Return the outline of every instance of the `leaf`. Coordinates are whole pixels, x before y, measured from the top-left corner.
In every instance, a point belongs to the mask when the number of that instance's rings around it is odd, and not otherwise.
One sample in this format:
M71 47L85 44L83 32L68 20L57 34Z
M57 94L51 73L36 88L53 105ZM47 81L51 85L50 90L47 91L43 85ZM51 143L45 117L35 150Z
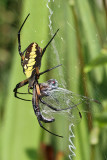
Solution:
M88 73L86 72L89 72L96 67L106 65L107 61L107 50L105 49L103 49L100 54L87 65L85 66L84 71L84 72Z

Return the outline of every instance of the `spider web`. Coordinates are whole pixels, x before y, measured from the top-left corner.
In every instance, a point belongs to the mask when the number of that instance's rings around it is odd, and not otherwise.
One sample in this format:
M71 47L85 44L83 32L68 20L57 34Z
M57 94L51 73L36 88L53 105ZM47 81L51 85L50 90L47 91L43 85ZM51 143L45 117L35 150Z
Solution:
M49 6L50 1L52 3L54 3L54 0L53 1L53 2L49 0L48 1L46 5L49 10L49 17L48 15L49 19L49 26L48 24L50 31L51 35L53 35L53 30L52 26L53 20L52 22L51 18L53 14L53 11L52 10ZM71 136L72 138L71 133L73 133L72 129L69 127L71 132L69 136L69 140L68 140L70 144L69 145L68 147L70 152L71 152L71 155L68 154L69 155L69 159L73 159L71 158L73 154L74 157L75 156L76 156L72 149L76 148L73 143L71 138ZM70 120L72 121L68 123L70 123L70 127L73 123L73 114L67 110L67 114L66 115L66 111L63 111L61 114L63 116L62 119L66 117L65 121ZM60 76L59 77L61 83L64 88L65 88L66 84L65 80L64 79L64 75L62 70L61 67L58 71ZM55 45L55 43L53 40L52 45L54 50L55 56L56 54L56 59L58 63L59 64L60 64L60 60L58 51ZM44 112L47 116L47 105L46 108L43 110L42 111L44 115ZM49 110L48 108L48 115L51 115L52 114L52 110ZM74 121L76 120L77 122L77 119L80 120L80 118L81 117L77 116L75 120ZM59 8L60 6L60 0L59 2ZM63 39L61 36L61 40L63 41ZM53 114L52 116L55 118L55 117ZM77 111L77 109L73 110L76 111ZM58 112L56 113L58 114ZM60 115L60 111L59 113ZM78 112L77 114L78 115ZM67 137L66 138L67 140ZM75 147L72 147L73 146Z
M70 96L72 97L76 100L73 101L77 101L78 100L79 102L82 101L84 102L87 108L84 108L84 109L80 107L80 108L77 106L73 108L75 109L63 111L58 113L48 108L47 110L47 106L43 107L42 105L41 109L42 107L42 112L45 116L50 115L52 116L50 117L55 117L57 114L59 118L60 115L64 115L63 116L69 124L69 130L70 132L68 137L69 145L68 145L70 153L68 153L68 156L70 160L77 155L73 152L75 152L76 148L73 143L72 141L75 137L72 129L76 123L77 125L78 121L79 123L81 119L78 113L80 109L80 112L89 113L90 109L91 111L90 113L96 114L97 112L98 114L101 106L98 104L93 103L95 102L94 99L85 97L85 96L78 95L74 93L73 92L73 96ZM49 10L49 27L51 35L53 35L54 34L52 25L56 22L55 21L52 17L54 14L54 12L50 6L51 3L54 3L54 1L48 0L47 4L46 5ZM66 83L64 79L64 74L62 69L60 68L58 71L60 76L59 77L59 81L65 89ZM55 45L55 41L53 41L52 44L54 51L54 52L56 56L56 60L58 63L59 64L60 62L59 53L57 49L57 46ZM66 20L67 24L70 29L74 31L72 32L77 32L75 28L67 18ZM55 98L58 96L58 100L59 99L62 99L64 104L65 104L65 102L67 107L70 105L66 103L71 99L69 98L71 97L67 98L65 101L62 97L59 96L57 94ZM96 93L96 97L101 98L101 94L99 94L99 89L95 86ZM72 79L73 80L75 81L76 79L76 75L71 72L71 74L73 74ZM58 6L60 10L60 5L61 1L57 1L57 8ZM65 90L64 90L60 88L58 92L60 91L62 94L63 96L63 91L65 94ZM65 43L64 39L61 35L60 38L63 44ZM78 66L74 66L74 67L75 73L78 72L77 70ZM57 104L53 105L58 107L61 109L63 108L62 105L60 107ZM50 98L49 100L47 96L47 101L45 102L49 103L50 102ZM98 33L95 38L99 38ZM53 102L52 102L51 105L55 103ZM82 75L84 78L85 79L84 75ZM87 115L86 113L86 116L88 119ZM96 110L97 107L98 110ZM63 28L62 25L61 27ZM45 97L44 99L46 100ZM53 76L52 78L54 78ZM76 104L78 104L77 102ZM69 83L69 80L68 81ZM95 108L94 107L95 105Z
M67 121L69 125L66 128L68 132L69 130L69 134L66 138L67 141L68 139L68 143L69 153L68 152L69 159L71 159L77 155L74 152L76 151L76 147L74 145L72 140L75 138L72 128L74 128L74 125L77 125L81 120L81 119L78 113L79 113L79 110L82 114L84 113L88 113L90 109L91 110L93 114L94 114L100 111L96 110L96 106L98 106L99 109L101 107L95 103L91 97L90 100L88 102L84 100L84 96L76 95L78 94L73 93L73 97L80 102L83 98L85 104L84 106L80 105L71 110L67 110L59 112L56 112L48 108L47 106L41 105L41 110L44 116L49 117L53 117L57 120L55 121L57 124L59 117L66 119L64 120ZM60 10L61 5L61 1L59 0L57 2L57 7L54 0L47 0L49 1L44 1L46 2L46 6L48 9L49 13L48 18L49 18L49 22L48 27L49 25L49 30L51 37L52 37L58 27L60 30L56 38L58 37L63 45L66 45L66 43L64 39L65 35L61 34L61 31L65 29L65 25L64 27L63 24L57 23L58 22L54 19L55 9L54 11L51 7L51 4L53 4ZM61 86L62 87L64 88L75 85L77 81L77 75L73 73L77 73L79 65L73 67L73 71L72 69L69 71L72 76L73 77L71 77L66 80L64 79L66 79L64 75L66 75L65 71L64 73L62 67L58 67L60 68L57 70L58 75L58 80ZM59 51L58 47L59 43L58 44L56 39L52 41L52 46L53 54L51 59L49 60L55 62L58 64L63 64L64 60L60 58L60 53L61 47ZM69 19L69 17L67 17L66 21L67 27L75 33L77 32L76 28L74 27ZM101 97L99 90L95 84L94 87L96 94L97 99L99 99L99 97ZM96 38L97 40L99 37L98 33L97 35L96 33L95 38L92 43L93 43L93 46L96 42ZM64 103L67 103L67 100L69 101L70 99L70 97L64 101ZM63 65L63 67L66 71L67 70L67 66ZM70 84L70 80L72 79L72 83L74 80L74 84ZM56 27L54 29L53 26L55 23ZM50 102L50 98L48 102L48 97L47 100L48 104ZM72 60L71 61L72 64L75 58ZM61 92L63 92L63 89L60 89ZM62 109L62 106L59 106L60 109ZM70 105L66 105L67 108ZM81 108L83 107L88 107L86 108ZM85 79L84 75L82 75L84 78ZM53 78L57 78L55 77L50 77ZM87 114L85 114L86 116L87 119ZM72 52L71 50L71 54L73 54ZM53 106L57 106L55 105L57 104L53 105ZM63 57L63 52L62 55ZM60 99L62 98L61 96ZM95 109L94 107L95 104ZM61 130L59 133L60 134ZM69 77L69 75L67 76ZM67 81L67 85L66 83ZM76 88L75 86L74 88ZM77 91L76 93L78 93ZM52 103L50 104L52 105ZM42 44L42 41L41 42ZM68 44L67 45L68 47ZM93 98L93 95L92 96Z
M71 55L69 64L65 63L68 59L67 58L69 47L71 42L75 41L74 37L71 35L74 39L67 39L72 30L72 34L76 34L78 30L74 26L72 21L70 16L69 18L67 14L71 9L71 8L65 11L65 6L62 8L62 3L66 2L67 5L68 1L56 0L42 0L40 5L44 5L48 8L49 28L49 34L52 36L59 27L60 29L57 35L52 43L52 56L49 60L56 64L64 64L57 71L55 70L56 75L50 78L56 78L60 84L59 83L59 88L60 94L57 94L56 90L50 93L53 98L59 97L59 101L61 105L58 105L58 100L54 101L54 100L44 97L44 101L45 101L54 107L56 106L60 109L65 109L70 106L71 98L72 97L73 103L77 104L83 101L83 105L74 105L74 108L57 112L54 111L45 105L41 105L41 111L45 117L55 118L55 122L51 123L49 127L51 128L53 133L57 133L60 135L65 132L64 139L59 139L52 137L57 149L57 141L59 145L59 150L62 150L67 155L70 160L75 159L82 159L77 155L77 151L79 152L82 147L80 148L74 143L75 139L76 141L82 144L78 145L83 147L84 139L82 143L80 142L80 138L74 132L74 127L77 126L78 128L78 133L81 134L79 126L83 119L80 118L79 111L81 112L82 116L86 115L85 120L89 119L87 113L91 113L94 114L99 113L100 105L97 103L95 103L93 98L97 97L96 99L100 100L101 98L105 98L105 109L107 100L106 101L107 94L106 87L104 87L102 83L105 82L106 84L106 75L102 78L98 79L100 90L97 86L94 80L90 83L86 90L89 88L93 88L94 92L91 92L90 100L84 96L79 95L78 88L78 83L77 83L79 75L78 71L81 66L79 62L74 63L76 54L75 56L74 48L77 48L77 46L72 46ZM35 141L38 145L38 136L39 138L41 136L37 133L40 128L35 125L35 117L33 112L31 103L25 102L18 100L13 100L12 90L13 90L12 84L14 85L19 82L19 76L21 82L25 77L23 76L22 69L20 63L20 58L17 51L15 54L18 57L12 61L15 63L15 70L16 74L12 73L12 81L8 87L10 88L9 93L11 96L7 102L6 116L10 118L6 119L7 129L4 129L4 133L3 136L5 140L3 146L4 158L6 157L15 159L17 156L16 151L18 151L19 155L26 159L28 157L25 157L26 147L29 147L30 149L28 153L30 155L30 159L37 158L35 153ZM41 19L41 15L35 15L35 11L37 6L34 6L33 11L31 8L32 2L28 1L30 7L24 7L23 14L25 14L22 19L17 15L19 23L21 23L27 14L32 12L31 17L35 17L31 24L29 18L21 34L21 38L22 50L24 50L33 40L40 41L42 36L40 36L40 39L36 37L36 34L31 36L30 31L28 35L28 28L32 31L38 33L37 26L33 23L37 22L36 17L38 17ZM102 145L95 145L91 146L99 152L97 156L99 160L102 152L103 156L102 157L106 160L107 158L107 151L103 151ZM95 0L90 2L90 6L96 7L95 1L99 6L99 8L102 8L102 0ZM104 127L100 128L100 142L106 142L106 134L103 138ZM100 34L96 33L91 43L92 48L100 38ZM59 8L59 11L63 9L63 14L64 18L63 23L60 19L60 12L55 16L56 12L55 8ZM19 12L21 15L21 5L26 6L26 1L22 1L22 4L17 0L18 4ZM8 28L3 27L3 30L7 36L8 35L6 31L10 30L11 38L14 33ZM107 30L103 33L105 37L102 41L107 42ZM102 23L102 20L99 13L99 23ZM64 99L64 92L69 96ZM5 18L10 16L4 16L6 22L11 23ZM88 138L84 137L85 140L88 144ZM55 129L54 123L59 125ZM104 67L101 74L106 71ZM14 4L11 11L15 10ZM69 0L69 2L77 2L73 0ZM14 82L14 74L16 75L15 82ZM72 89L75 92L67 91ZM60 43L64 44L60 48ZM100 74L100 70L98 70L97 74ZM80 88L84 88L80 83ZM84 132L86 132L86 127L85 125ZM19 27L17 22L15 26ZM11 113L7 112L10 107L10 112ZM8 41L9 37L7 37L6 42ZM83 44L88 45L85 43L83 39ZM31 146L34 147L34 150L32 150ZM79 19L80 23L83 19ZM87 54L87 50L83 53ZM80 75L85 79L84 75ZM51 5L55 6L52 9ZM45 21L46 16L42 21ZM81 33L81 40L83 35ZM49 134L45 132L48 136L49 138ZM43 43L44 39L40 42ZM97 14L95 11L95 17ZM97 28L102 30L103 28ZM64 58L64 52L66 55ZM5 122L2 128L4 128ZM46 123L46 129L48 126ZM101 80L104 78L105 81ZM64 25L64 20L66 22ZM27 27L27 32L25 31ZM15 37L17 34L15 32ZM73 66L73 64L78 64ZM26 122L24 125L24 120ZM84 136L83 134L79 136ZM14 19L14 16L11 17ZM65 45L66 49L64 50ZM69 66L72 66L70 69ZM98 138L98 135L95 136ZM56 40L60 40L60 42ZM87 59L90 57L86 57ZM22 44L27 43L24 45ZM95 84L92 86L90 85ZM67 88L68 90L64 89ZM22 90L23 93L23 87ZM28 109L31 108L31 110ZM37 137L37 139L34 138Z

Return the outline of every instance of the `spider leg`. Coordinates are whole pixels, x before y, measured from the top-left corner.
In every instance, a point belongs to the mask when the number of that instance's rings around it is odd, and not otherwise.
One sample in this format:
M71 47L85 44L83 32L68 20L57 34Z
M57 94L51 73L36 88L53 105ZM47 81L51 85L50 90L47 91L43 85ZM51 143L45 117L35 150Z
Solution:
M58 109L48 104L44 101L43 102L42 98L40 98L41 103L45 104L45 105L53 110L57 111L61 111L65 110L72 109L76 107L78 107L76 106L80 104L75 105L74 103L74 106L63 109Z
M50 123L54 121L56 119L51 118L53 119L48 119L43 116L40 111L39 104L39 97L37 93L36 85L34 84L33 90L33 94L32 101L33 107L35 114L36 115L38 120L41 121L45 122L46 123Z
M60 65L58 65L56 66L46 70L40 73L39 72L39 76L49 71L51 71L51 70L56 68L62 65L61 63Z
M32 96L32 93L31 92L25 93L20 92L16 92L16 93L21 94L31 94Z
M48 130L42 125L41 121L45 122L46 123L50 123L54 121L56 119L48 119L44 117L43 116L40 111L39 104L39 100L36 88L35 84L34 83L33 94L32 101L33 107L35 114L37 117L40 127L44 129L46 131L53 135L64 138L62 136L55 134Z
M55 136L63 138L63 136L61 136L50 131L45 128L40 121L39 119L38 121L41 128L42 128L49 133Z
M21 57L23 56L23 53L21 51L21 47L20 34L21 30L25 23L27 19L30 14L28 14L20 28L18 32L18 50Z
M51 39L45 47L43 48L42 55L42 57L45 52L47 48L54 38L59 30L58 28L57 30Z
M22 87L26 85L27 83L28 85L28 79L27 79L23 81L22 81L16 85L16 86L13 91L14 92L14 96L19 99L26 101L32 101L30 100L24 99L17 96L17 93L20 94L30 94L28 93L23 93L17 92L17 90Z
M78 107L77 108L79 113L80 118L82 118L82 115ZM78 105L83 103L84 102L79 102L81 103L76 104L76 106L78 106ZM75 105L74 103L72 102L73 105Z

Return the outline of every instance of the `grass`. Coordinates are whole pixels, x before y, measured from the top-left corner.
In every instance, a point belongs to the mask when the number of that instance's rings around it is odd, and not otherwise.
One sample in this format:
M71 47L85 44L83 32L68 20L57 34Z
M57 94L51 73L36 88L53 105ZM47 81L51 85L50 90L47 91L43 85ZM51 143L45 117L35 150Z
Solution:
M52 2L44 1L30 1L26 0L23 2L22 13L19 28L28 13L31 13L21 33L22 50L24 50L30 43L35 41L43 48L58 28L60 28L54 42L48 48L42 60L42 64L41 71L54 66L60 63L64 65L63 66L48 73L40 77L40 83L51 78L56 78L60 84L66 84L66 88L74 92L101 100L102 106L104 111L100 112L98 116L94 113L88 115L88 117L83 115L82 121L74 128L75 138L72 138L73 143L77 149L72 151L77 155L71 159L88 160L102 160L107 157L106 132L107 117L106 84L106 52L105 52L105 57L100 55L101 50L106 50L106 38L105 33L107 36L106 23L105 3L102 3L102 7L95 1L91 2L87 0L78 1L50 1ZM57 133L60 129L62 135L64 135L64 139L52 136L41 129L33 112L32 104L29 102L25 102L14 98L13 94L13 89L17 83L25 79L20 63L20 57L17 50L17 43L14 50L14 56L11 69L10 78L8 86L8 91L6 101L6 106L4 112L4 117L1 126L2 130L1 151L1 156L2 160L24 160L45 159L46 153L50 154L54 154L54 157L60 156L58 159L68 159L68 155L72 154L69 150L70 141L68 140L70 132L68 128L69 124L65 122L62 116L51 129ZM95 137L95 143L90 140L90 137ZM52 29L48 26L50 23L49 18L51 18L51 25ZM22 90L26 90L25 86ZM101 24L99 18L99 16L101 20ZM91 117L93 119L87 119Z

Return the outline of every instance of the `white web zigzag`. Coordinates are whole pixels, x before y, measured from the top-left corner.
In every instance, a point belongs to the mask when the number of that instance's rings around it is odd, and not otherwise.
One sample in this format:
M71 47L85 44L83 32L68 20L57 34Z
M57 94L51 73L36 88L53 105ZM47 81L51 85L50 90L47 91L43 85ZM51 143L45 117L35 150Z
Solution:
M76 156L76 155L73 150L76 150L76 148L73 143L72 140L72 138L75 138L75 136L72 130L72 127L74 127L74 124L72 122L69 126L70 135L69 136L69 143L70 141L69 149L71 153L71 155L69 155L69 159L72 160L72 157L75 156Z
M73 143L71 139L74 138L75 138L75 136L73 132L71 127L74 126L72 122L69 126L69 130L71 134L69 136L69 140L70 144L69 145L69 149L71 153L71 156L69 153L69 159L72 160L72 157L75 156L76 156L76 155L73 150L77 149L76 148ZM52 24L51 16L53 15L53 11L52 10L49 6L49 3L52 1L48 0L47 4L46 5L49 10L49 17L48 15L49 19L49 26L48 24L51 34L52 35L53 35L53 31ZM53 39L52 44L52 46L54 50L54 54L55 53L58 64L60 64L60 63L59 55L57 49L55 45L55 41ZM60 69L59 73L61 77L61 81L64 81L62 83L65 88L65 86L64 78L62 78L63 73L61 69ZM54 0L53 1L54 3Z
M49 17L48 15L49 19L49 26L48 24L50 31L50 32L53 37L54 32L53 34L52 22L51 17L53 15L53 11L52 10L49 6L49 3L52 1L48 0L47 4L46 5L49 10ZM56 59L58 63L59 64L60 64L60 60L59 56L58 51L55 45L55 41L53 39L52 44L52 45L54 52L55 56L56 54ZM59 74L60 76L58 77L61 77L62 86L65 88L65 82L63 76L63 72L60 66L59 70ZM53 4L54 2L54 0L53 0Z

